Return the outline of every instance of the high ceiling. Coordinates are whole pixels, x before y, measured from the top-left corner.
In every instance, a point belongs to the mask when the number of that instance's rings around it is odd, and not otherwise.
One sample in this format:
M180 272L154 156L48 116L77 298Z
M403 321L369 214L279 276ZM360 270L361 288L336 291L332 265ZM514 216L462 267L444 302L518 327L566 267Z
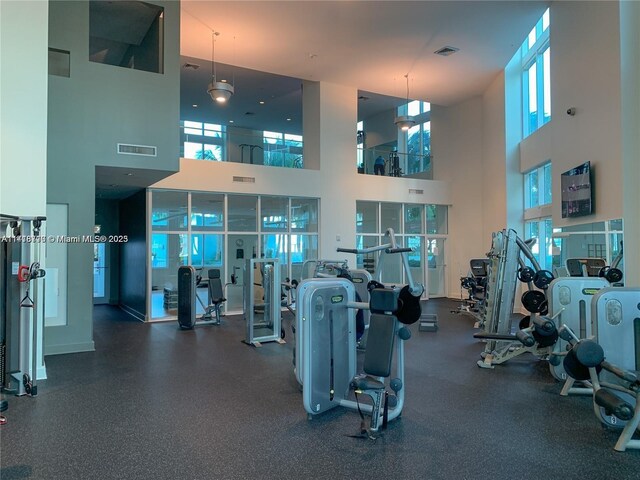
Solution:
M215 62L301 79L329 82L400 98L406 97L406 81L403 75L408 74L410 97L445 106L455 104L482 93L510 59L549 3L541 1L348 1L215 1L181 0L181 55L198 59L211 59L212 29L220 33L216 40ZM452 46L460 49L456 54L445 57L432 53L444 46Z

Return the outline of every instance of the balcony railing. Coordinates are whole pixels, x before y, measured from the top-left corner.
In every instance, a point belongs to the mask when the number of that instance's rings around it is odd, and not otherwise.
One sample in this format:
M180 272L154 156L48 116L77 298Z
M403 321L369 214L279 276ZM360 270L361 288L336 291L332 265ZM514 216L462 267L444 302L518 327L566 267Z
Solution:
M281 138L273 138L263 137L259 131L254 134L237 132L231 129L217 131L213 130L203 131L203 135L193 134L193 129L181 127L181 157L201 160L230 162L291 168L304 168L303 155L303 141L296 139L288 139L286 134Z
M430 154L399 153L386 148L361 148L359 147L357 151L358 161L358 172L364 174L400 177L413 176L426 179L433 179L433 171L432 158ZM384 161L383 169L376 167L376 162L379 157Z

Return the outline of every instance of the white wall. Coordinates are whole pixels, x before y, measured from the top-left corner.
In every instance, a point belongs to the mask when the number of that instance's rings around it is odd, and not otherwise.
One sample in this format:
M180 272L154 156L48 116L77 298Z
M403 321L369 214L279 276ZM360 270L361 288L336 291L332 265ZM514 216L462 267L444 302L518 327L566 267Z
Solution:
M22 216L45 216L46 212L47 122L48 42L48 2L36 1L1 1L0 6L0 96L1 100L0 119L0 213Z
M637 49L640 44L640 2L624 2L620 5L621 41L621 63L622 147L623 176L622 180L623 194L624 244L626 285L640 286L640 133L640 91L638 87L640 83L640 56Z
M622 217L622 149L620 51L620 15L618 2L554 2L551 6L551 99L552 103L551 152L553 183L553 226L561 226L594 222ZM578 219L561 219L561 192L559 180L561 173L589 160L595 173L595 214ZM566 115L566 109L575 106L576 116Z
M507 208L512 202L507 189L508 178L507 171L507 159L505 145L505 76L502 71L495 79L484 93L482 99L482 158L481 171L483 186L482 221L483 225L482 236L489 246L492 233L507 228Z
M484 192L488 188L483 182L483 130L482 126L483 116L483 97L476 97L453 107L439 107L432 104L432 150L436 164L434 170L437 180L446 182L451 185L449 216L449 237L446 249L446 261L448 268L448 296L458 296L460 291L460 276L466 276L469 270L469 260L473 258L482 258L489 249L491 238L483 235Z

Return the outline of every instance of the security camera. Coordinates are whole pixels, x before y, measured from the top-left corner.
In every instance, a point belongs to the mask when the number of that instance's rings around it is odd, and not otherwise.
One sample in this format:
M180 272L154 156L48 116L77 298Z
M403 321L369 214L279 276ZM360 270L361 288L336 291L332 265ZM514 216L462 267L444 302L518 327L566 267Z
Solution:
M575 116L576 112L576 111L575 107L571 107L567 109L566 113L570 116Z

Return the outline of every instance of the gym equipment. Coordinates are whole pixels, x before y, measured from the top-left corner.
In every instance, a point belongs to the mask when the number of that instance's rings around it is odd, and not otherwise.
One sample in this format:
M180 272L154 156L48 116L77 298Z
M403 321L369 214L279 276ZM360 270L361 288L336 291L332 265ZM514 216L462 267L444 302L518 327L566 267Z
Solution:
M202 281L202 277L197 274L197 270L192 266L181 266L178 270L178 306L177 319L180 327L184 329L192 329L197 325L221 325L220 312L220 306L227 300L224 296L223 288L220 277L220 270L216 269L209 269L207 283L208 295L209 301L207 306L202 300L198 294L197 290ZM205 312L198 319L196 313L196 302L199 302Z
M358 410L363 420L360 433L370 438L389 421L400 415L404 404L404 343L412 334L403 324L417 323L421 314L419 299L424 290L421 284L414 283L409 269L406 254L410 249L398 247L393 230L389 228L386 233L390 243L364 249L337 249L341 252L360 254L378 252L389 254L400 253L408 285L401 287L386 287L376 280L368 282L369 303L355 301L355 286L349 279L337 277L305 279L298 285L298 307L296 311L296 378L303 386L303 403L309 418L339 406ZM355 309L367 309L371 310L370 323L364 361L364 374L356 376ZM365 394L371 398L372 404L360 405L359 394ZM371 413L370 427L364 427L364 416L362 412ZM395 351L396 377L390 379L391 367ZM348 398L352 390L356 396L355 402ZM394 391L392 396L387 393L387 387ZM394 342L397 334L399 341Z
M474 334L475 338L486 340L486 346L477 365L482 368L490 368L525 353L531 353L538 357L547 358L551 348L559 337L553 320L543 316L548 312L546 291L533 290L533 284L537 283L538 288L545 288L554 277L551 273L541 269L530 249L533 240L524 241L519 238L514 230L504 230L493 234L491 251L487 254L490 261L488 270L489 274L485 290L486 306L482 332ZM522 304L531 313L529 321L513 334L512 329L513 308L517 283L516 279L530 280L527 284L529 289L522 296ZM526 266L520 254L530 261L532 268Z
M606 264L605 260L601 258L568 258L565 262L566 269L567 269L570 276L587 277L595 277L599 276L599 273Z
M563 277L552 280L547 292L549 299L549 315L555 319L558 331L564 326L568 327L572 332L576 332L579 338L584 339L592 336L591 319L591 300L598 291L609 286L605 279L596 277ZM552 376L558 380L565 381L567 377L562 360L570 347L569 342L561 337L555 345L551 354L549 365ZM565 395L591 393L590 386L586 389L576 389L562 393Z
M370 427L361 426L361 433L375 439L374 433L399 416L404 404L404 342L410 338L410 331L401 325L390 309L399 309L399 290L391 288L374 288L371 292L371 322L368 335L368 345L364 355L363 374L356 375L355 308L366 306L355 302L355 288L349 280L341 278L304 279L299 286L299 303L297 311L297 336L299 343L296 352L296 377L303 387L303 405L310 418L339 406L359 411L363 419L363 412L371 414ZM372 398L372 404L362 404L358 397L362 393ZM396 376L391 379L391 367L395 351ZM356 395L356 402L348 398L352 390ZM389 397L386 378L394 395ZM395 342L396 335L400 341Z
M622 270L618 268L623 259L623 243L621 240L620 245L620 249L618 254L612 262L611 266L606 266L601 269L598 273L598 277L603 277L612 284L617 284L621 282L623 278L623 274Z
M593 296L591 308L592 316L592 329L596 340L581 340L574 342L572 349L564 361L567 374L571 376L571 380L584 380L584 369L588 370L588 378L593 388L593 405L596 416L603 425L622 430L614 449L619 452L628 449L640 449L640 440L631 438L640 429L640 381L637 376L640 369L640 288L616 287L603 288Z
M468 298L463 300L456 310L451 310L450 313L463 314L469 315L476 320L473 328L480 328L484 321L486 310L485 304L486 294L485 289L488 277L488 269L489 259L485 258L481 259L470 259L470 271L468 276L460 278L461 288L468 291Z
M267 342L276 342L280 344L287 343L282 339L281 316L281 295L280 264L279 259L253 259L245 259L244 272L244 288L243 293L244 317L246 324L246 333L244 343L258 347Z
M372 279L372 275L367 270L361 269L349 269L347 260L331 260L320 259L316 260L306 260L303 264L302 271L304 275L307 271L311 274L307 278L333 278L338 277L350 279L354 284L356 291L356 301L368 303L369 297L368 285ZM357 311L356 318L356 338L360 349L366 348L366 336L369 323L370 311L362 309ZM313 269L309 268L313 265Z
M40 233L46 217L18 217L10 215L0 214L0 234L3 238L0 242L0 390L21 395L36 396L38 392L37 375L39 365L43 365L42 348L42 332L44 312L43 278L46 274L40 263L42 249L47 238Z

